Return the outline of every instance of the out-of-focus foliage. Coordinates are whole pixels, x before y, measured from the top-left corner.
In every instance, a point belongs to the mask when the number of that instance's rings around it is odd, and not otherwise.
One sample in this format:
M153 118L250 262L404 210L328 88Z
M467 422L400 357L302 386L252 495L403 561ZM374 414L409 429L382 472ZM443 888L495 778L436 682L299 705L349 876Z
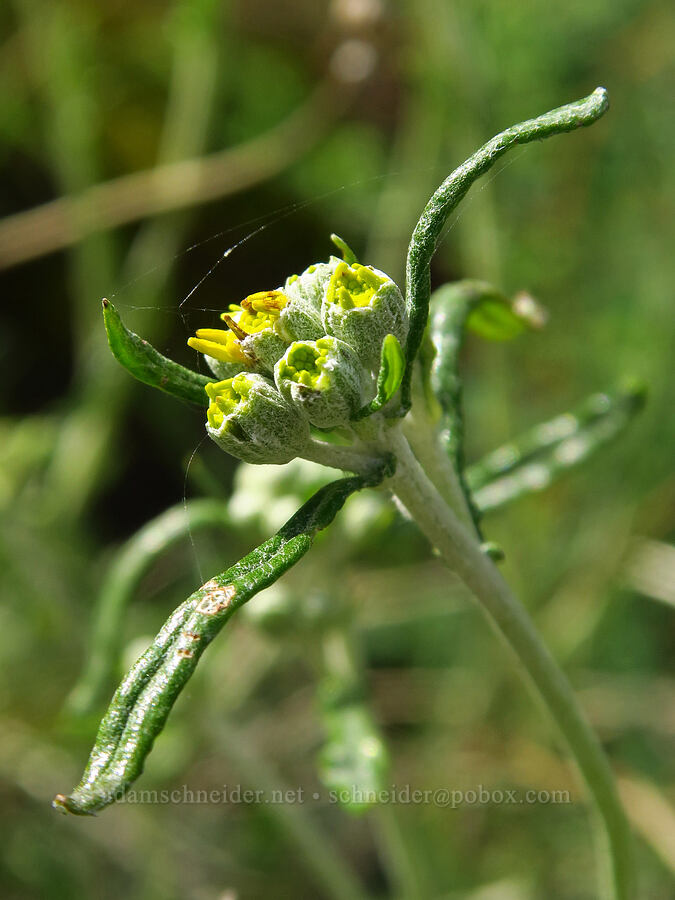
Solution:
M505 571L572 680L616 767L629 813L638 833L642 896L665 900L671 893L674 820L673 558L675 483L672 464L673 238L668 209L673 190L671 101L675 15L662 0L588 0L584 3L352 0L152 3L16 0L0 10L1 314L0 481L0 742L2 882L6 897L269 897L304 896L592 898L594 885L584 809L552 735L484 622L427 551L412 527L382 509L378 526L363 532L359 497L349 502L337 527L278 589L303 603L308 624L301 634L289 634L269 610L264 630L252 606L211 649L158 744L138 789L191 791L242 788L305 791L303 803L126 803L86 822L59 819L48 806L52 794L77 780L106 698L84 719L63 706L84 665L97 593L119 545L148 520L184 497L230 497L233 473L229 458L203 443L202 415L132 381L108 354L100 318L100 297L109 295L133 331L148 335L170 358L197 365L184 339L219 310L331 253L330 232L342 234L360 258L401 279L408 236L428 195L453 167L500 128L605 85L613 108L592 130L520 150L466 198L435 259L435 284L462 278L486 279L509 295L526 288L551 312L547 328L502 346L469 339L463 357L468 461L627 374L648 382L647 409L622 439L552 488L483 520L485 534L506 549ZM327 606L349 625L366 667L366 689L392 761L391 783L416 789L570 789L571 804L483 805L388 804L355 819L331 802L314 765L325 739L316 687L326 676L326 652L311 622ZM238 474L236 530L202 532L154 562L124 617L117 677L184 595L245 552L287 517L284 493L312 491L292 478L265 504L265 475Z

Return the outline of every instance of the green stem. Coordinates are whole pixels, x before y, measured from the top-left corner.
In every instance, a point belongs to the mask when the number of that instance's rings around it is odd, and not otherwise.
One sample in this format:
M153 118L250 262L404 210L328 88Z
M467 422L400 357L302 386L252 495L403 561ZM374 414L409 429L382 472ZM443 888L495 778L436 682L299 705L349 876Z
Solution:
M426 413L423 402L416 402L403 423L403 430L417 459L448 505L471 528L472 534L475 530L472 515L457 471L434 433L435 427Z
M382 457L374 456L372 452L355 449L349 446L338 445L312 439L304 448L302 454L303 458L326 466L360 474L367 475L381 467L384 461Z
M397 459L396 472L389 482L389 486L451 569L456 572L472 592L494 627L515 655L565 738L603 823L609 853L611 890L606 894L614 900L626 900L633 896L633 868L630 830L621 806L610 767L599 743L578 705L571 686L544 644L524 608L516 599L494 565L481 551L479 545L444 502L418 462L398 429L392 429L388 442Z

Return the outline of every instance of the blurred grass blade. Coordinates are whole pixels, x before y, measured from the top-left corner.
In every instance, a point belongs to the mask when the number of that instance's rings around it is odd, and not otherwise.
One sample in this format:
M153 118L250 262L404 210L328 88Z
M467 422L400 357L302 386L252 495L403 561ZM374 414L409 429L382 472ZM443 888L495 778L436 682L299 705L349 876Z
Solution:
M355 477L343 478L320 489L277 533L223 573L209 580L173 612L149 648L130 670L118 689L102 722L82 780L69 796L57 795L53 802L55 808L81 815L91 814L121 798L141 772L155 739L163 729L174 702L194 671L202 653L235 611L259 591L273 583L309 550L316 532L328 526L350 495L384 475L383 471L369 479Z
M512 147L592 124L607 110L609 104L606 89L598 88L587 97L548 112L536 118L515 125L495 136L448 176L427 203L414 230L409 247L406 270L406 301L410 323L410 328L406 345L406 369L402 386L402 406L407 410L410 405L410 395L413 366L428 321L431 286L430 265L440 235L449 215L466 194L473 183L490 169L498 159Z
M636 384L613 396L605 393L592 394L576 409L537 426L515 440L497 449L466 470L466 479L476 505L481 512L492 511L529 493L544 489L567 470L577 466L590 457L594 452L620 434L644 405L646 394L644 385Z
M321 635L320 645L321 655L318 689L319 711L325 735L325 740L318 757L319 775L323 784L336 795L335 799L350 812L361 813L377 804L379 792L384 789L389 769L388 754L367 703L363 667L349 619L345 618L335 627L326 629Z
M127 541L117 554L105 578L95 607L91 639L88 648L88 659L81 675L66 701L66 713L76 716L84 716L91 712L100 700L116 667L119 652L120 636L126 610L140 581L155 560L182 539L203 528L226 528L232 525L226 504L222 501L208 499L191 500L188 509L182 503L167 510L145 525Z
M376 805L381 792L385 787L389 770L388 755L367 704L363 699L336 704L323 703L321 707L322 722L326 737L318 759L320 779L329 791L333 793L342 807L353 813L362 813Z
M113 304L105 298L102 302L104 321L110 348L116 359L139 381L163 391L184 401L204 407L208 406L208 398L204 389L206 384L216 380L192 371L166 358L140 337L126 328Z

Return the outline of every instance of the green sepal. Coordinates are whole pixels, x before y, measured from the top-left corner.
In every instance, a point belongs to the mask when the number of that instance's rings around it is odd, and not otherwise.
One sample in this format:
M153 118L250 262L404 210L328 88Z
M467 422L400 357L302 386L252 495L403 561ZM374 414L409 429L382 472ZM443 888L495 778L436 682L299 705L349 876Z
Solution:
M121 798L142 772L145 761L178 696L193 673L203 652L236 610L257 593L272 584L308 551L317 532L328 526L351 494L366 486L377 484L391 470L389 463L367 477L356 476L340 479L320 489L277 533L223 573L209 580L174 611L148 649L131 669L116 692L101 725L82 780L69 796L58 794L52 804L61 811L81 815L90 815Z
M151 344L126 328L113 304L105 298L102 302L104 322L111 351L118 362L140 381L187 402L203 407L208 406L208 398L204 390L205 385L216 380L187 369L165 357L153 348Z
M384 339L382 344L380 366L377 382L377 393L373 401L361 408L355 416L356 420L364 418L378 411L393 398L400 386L405 368L405 357L400 343L394 334L388 334Z

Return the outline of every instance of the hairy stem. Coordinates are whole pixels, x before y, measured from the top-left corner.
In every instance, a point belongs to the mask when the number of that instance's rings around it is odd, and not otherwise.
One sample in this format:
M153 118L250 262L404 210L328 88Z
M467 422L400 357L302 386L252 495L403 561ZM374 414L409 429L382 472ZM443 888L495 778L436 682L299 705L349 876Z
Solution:
M621 806L608 761L577 703L571 686L542 641L529 617L493 564L481 551L479 545L456 516L443 501L421 467L398 429L391 429L389 444L397 459L396 472L389 482L390 488L439 552L446 563L469 587L493 626L515 655L565 738L603 823L610 863L608 896L616 900L626 900L633 896L633 868L630 829Z
M302 454L305 459L330 467L359 474L366 475L381 467L384 461L382 457L374 455L370 452L321 441L313 440L304 449Z
M435 428L421 402L416 404L402 424L404 432L419 462L452 510L469 526L472 533L476 532L472 516L458 473L452 462L440 444L435 433Z

